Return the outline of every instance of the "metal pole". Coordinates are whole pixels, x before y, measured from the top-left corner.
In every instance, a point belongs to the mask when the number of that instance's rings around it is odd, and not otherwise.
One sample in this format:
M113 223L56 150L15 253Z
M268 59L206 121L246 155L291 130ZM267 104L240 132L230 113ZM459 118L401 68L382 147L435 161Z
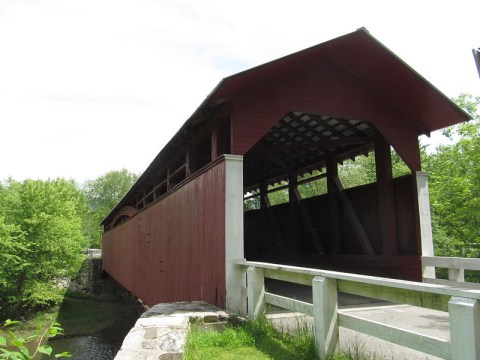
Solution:
M477 49L474 49L472 50L473 54L476 64L479 75L480 78L480 48Z

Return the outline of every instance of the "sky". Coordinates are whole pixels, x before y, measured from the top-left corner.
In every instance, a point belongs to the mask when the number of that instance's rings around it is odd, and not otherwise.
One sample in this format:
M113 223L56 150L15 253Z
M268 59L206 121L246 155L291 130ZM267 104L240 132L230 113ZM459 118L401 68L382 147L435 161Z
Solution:
M86 0L0 0L0 179L51 179L62 177L81 183L98 177L109 171L124 168L137 173L143 172L157 154L209 94L222 78L365 27L376 38L450 98L464 92L480 96L480 82L471 49L480 47L479 0L434 1L424 0L383 1L355 0L240 1Z

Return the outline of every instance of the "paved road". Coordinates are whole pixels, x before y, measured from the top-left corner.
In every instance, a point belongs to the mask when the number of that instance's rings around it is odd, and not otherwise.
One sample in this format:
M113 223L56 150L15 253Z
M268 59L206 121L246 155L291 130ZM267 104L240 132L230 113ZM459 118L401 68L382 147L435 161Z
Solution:
M419 333L449 340L449 324L448 313L401 304L396 304L378 301L363 297L344 294L339 294L339 311L347 313L363 318L380 322ZM360 352L366 355L375 354L374 359L390 359L401 360L405 359L422 360L428 359L433 360L439 358L416 351L346 329L340 327L340 348L345 351ZM312 318L302 315L293 313L286 310L272 307L268 312L268 316L277 326L294 332L297 326L303 326L312 327ZM286 286L286 283L268 280L266 284L267 291L294 298L311 303L311 287L293 284Z

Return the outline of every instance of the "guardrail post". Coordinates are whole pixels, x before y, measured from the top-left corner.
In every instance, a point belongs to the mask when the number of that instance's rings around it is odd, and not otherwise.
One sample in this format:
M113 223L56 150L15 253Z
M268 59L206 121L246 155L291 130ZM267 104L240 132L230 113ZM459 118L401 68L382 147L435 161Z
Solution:
M339 339L338 316L337 284L335 279L328 278L320 276L316 276L312 282L313 307L315 328L315 339L317 351L320 359L326 359L333 355Z
M452 297L448 305L449 310L450 326L451 360L471 360L480 359L480 305L478 300L458 297Z
M449 280L459 282L464 282L464 269L454 268L449 268L448 271L448 276Z
M235 264L235 261L244 259L243 206L243 157L240 156L224 154L225 162L225 247L225 267L226 295L225 299L226 305L226 309L232 313L241 314L246 314L246 304L242 295L242 284L244 284L244 274L240 268Z
M249 266L247 270L247 291L248 315L251 320L255 319L258 315L258 314L263 312L265 307L264 295L265 291L264 280L264 270L253 266Z
M433 243L430 206L428 183L428 173L419 171L417 171L416 174L417 191L419 211L420 231L421 240L422 256L434 256ZM422 274L423 278L435 279L435 267L431 266L422 266Z

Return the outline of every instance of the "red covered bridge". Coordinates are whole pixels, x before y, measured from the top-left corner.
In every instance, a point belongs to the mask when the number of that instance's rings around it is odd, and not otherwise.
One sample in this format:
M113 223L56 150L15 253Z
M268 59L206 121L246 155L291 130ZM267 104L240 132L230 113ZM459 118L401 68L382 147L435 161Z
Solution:
M464 112L363 29L223 79L159 154L126 195L104 220L103 251L104 270L149 305L161 302L202 300L232 310L241 310L242 271L233 262L242 259L273 262L413 280L422 279L421 254L433 255L426 177L421 171L418 136L469 119ZM338 163L372 152L375 157L377 182L345 190L338 176ZM297 187L312 181L327 181L326 194L303 199ZM412 172L408 175L396 178L392 177L391 146ZM289 203L271 206L268 195L274 187L288 192ZM247 211L244 205L245 198L256 198L260 208Z

